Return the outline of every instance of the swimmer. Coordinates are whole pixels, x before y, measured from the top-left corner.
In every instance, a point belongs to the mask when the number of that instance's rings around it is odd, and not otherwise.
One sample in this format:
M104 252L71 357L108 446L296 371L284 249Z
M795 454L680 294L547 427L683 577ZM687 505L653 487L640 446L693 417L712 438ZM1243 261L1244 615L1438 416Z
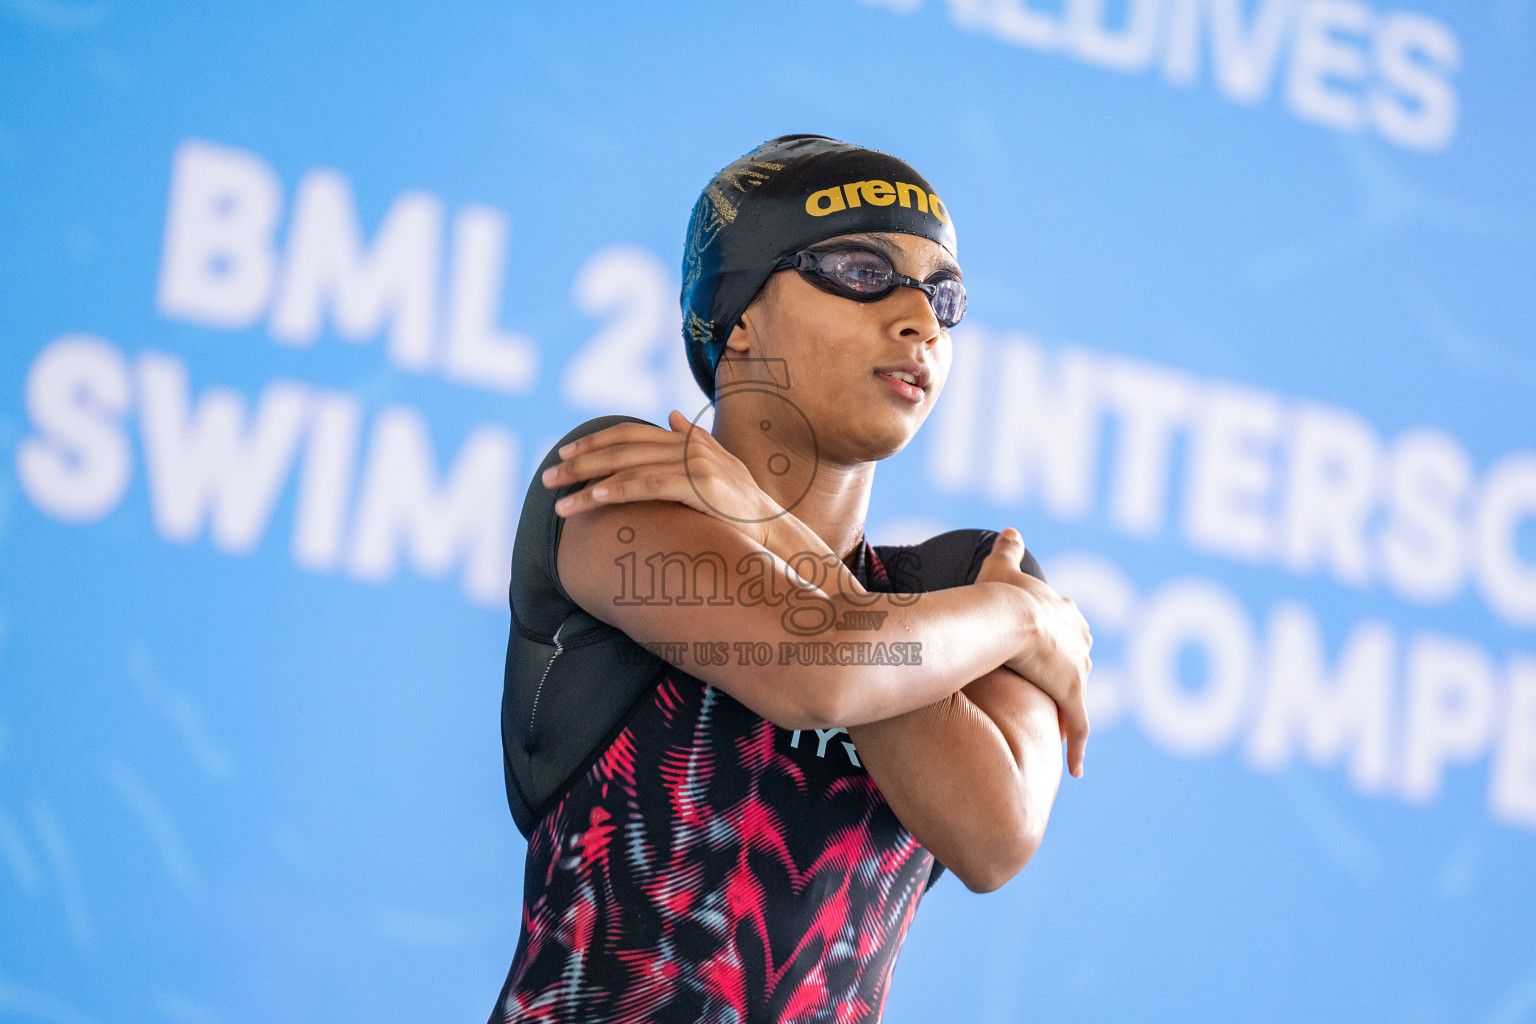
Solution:
M509 805L528 842L520 941L491 1022L878 1022L898 951L923 894L946 868L975 892L993 891L1019 872L1038 848L1061 780L1063 740L1070 772L1081 776L1088 729L1085 698L1091 636L1075 605L1049 588L1017 531L955 530L915 546L873 546L863 532L876 465L910 443L940 397L952 359L950 331L967 306L950 212L934 187L905 160L822 136L792 135L769 141L716 174L694 206L684 253L683 337L692 371L715 413L709 431L674 409L665 427L630 416L604 416L576 427L545 457L525 499L514 552L503 732Z

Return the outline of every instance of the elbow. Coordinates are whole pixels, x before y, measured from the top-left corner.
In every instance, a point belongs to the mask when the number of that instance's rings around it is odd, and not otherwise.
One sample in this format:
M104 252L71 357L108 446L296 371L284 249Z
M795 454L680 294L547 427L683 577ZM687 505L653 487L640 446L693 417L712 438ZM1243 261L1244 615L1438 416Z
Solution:
M861 724L866 720L865 709L847 667L834 666L825 671L804 672L799 675L797 693L791 703L774 722L782 728L808 730L812 729L827 730Z
M958 869L951 869L966 887L969 891L980 894L985 894L997 891L1018 872L1011 872L995 871L984 873L969 872L963 873Z
M1019 873L1034 856L1043 840L1046 824L1046 813L1025 807L1009 824L1008 828L999 831L985 847L976 851L983 856L964 859L965 863L946 865L971 892L990 893L999 889Z
M976 893L991 893L1001 888L1021 871L1033 856L1039 842L1019 844L1006 850L1000 850L983 862L951 869L969 890Z
M799 671L792 677L779 677L775 706L759 709L759 714L783 729L834 729L862 723L864 719L853 717L863 710L844 666L837 666L829 671ZM783 686L783 682L791 682L791 686Z

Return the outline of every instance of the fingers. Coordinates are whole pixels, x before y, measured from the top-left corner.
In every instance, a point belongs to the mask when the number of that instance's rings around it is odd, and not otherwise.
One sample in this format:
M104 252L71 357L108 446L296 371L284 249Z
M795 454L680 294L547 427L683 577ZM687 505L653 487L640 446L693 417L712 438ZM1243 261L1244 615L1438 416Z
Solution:
M555 511L562 516L576 515L595 507L626 502L655 500L680 502L698 508L699 499L695 489L684 474L678 471L668 472L653 465L640 465L616 473L562 498L555 503Z
M659 442L634 442L583 453L577 453L546 469L540 478L546 488L551 489L601 477L631 467L648 464L679 465L682 459L681 449L676 441L666 440ZM675 439L679 435L667 435Z
M694 426L676 409L669 416L670 432L647 424L618 424L560 448L561 461L543 470L540 480L550 491L588 481L593 485L569 493L555 503L556 514L566 517L616 502L656 500L680 502L701 512L737 523L759 522L783 512L757 485L744 465L702 429ZM731 514L721 513L720 508L732 509ZM692 452L685 446L695 443Z
M985 558L976 578L976 582L1006 582L1032 593L1039 590L1048 596L1053 593L1046 590L1043 582L1021 570L1025 554L1025 544L1020 534L1011 527L1000 532L995 536L991 550Z
M1062 737L1067 742L1067 764L1071 775L1079 778L1083 776L1086 743L1089 735L1089 724L1086 706L1086 695L1091 663L1085 645L1074 653L1068 644L1068 650L1058 652L1063 657L1067 675L1063 688L1065 699L1057 703L1061 714ZM1075 609L1069 599L1061 598L1062 604ZM1081 638L1086 640L1088 636L1085 623Z
M618 444L674 439L675 433L647 423L623 422L575 440L561 447L558 453L563 460L581 454Z
M719 445L707 431L694 425L679 411L674 409L669 415L670 431L663 431L649 424L621 423L576 440L558 449L561 461L545 470L540 479L550 489L602 476L620 469L648 462L671 462L682 458L683 446L690 442L709 445L714 450Z
M1010 567L1017 568L1022 557L1024 549L1024 543L1020 534L1013 527L1008 527L995 536L992 548L987 557L1003 559Z
M1080 778L1083 774L1089 726L1085 700L1087 674L1092 664L1086 653L1092 641L1087 624L1071 600L1057 595L1045 584L1025 576L1030 587L1039 590L1044 601L1040 606L1049 653L1042 667L1050 666L1050 672L1041 676L1054 680L1055 686L1041 686L1056 700L1061 734L1067 745L1067 767L1072 776ZM1022 536L1010 526L997 535L986 559L1001 559L1016 576L1025 548ZM1073 625L1078 627L1082 658L1073 654L1074 645L1070 640ZM1002 566L984 570L978 577L1000 571ZM1027 678L1032 678L1028 671L1019 671Z
M574 515L598 506L640 501L671 501L686 505L706 514L718 517L719 513L705 499L700 485L708 486L708 482L697 474L691 475L683 470L680 463L643 463L600 478L592 485L565 496L555 503L555 511L562 516ZM717 492L714 500L723 500Z
M694 434L694 441L713 440L712 435L705 429L692 423L679 411L675 409L668 414L669 431L651 424L628 422L620 423L577 439L561 447L558 453L563 460L582 454L615 445L664 439L675 440L679 435Z
M1064 707L1059 706L1063 723L1063 736L1067 743L1067 763L1069 772L1075 777L1083 777L1086 742L1089 734L1089 725L1085 707L1079 702L1073 702Z
M693 423L680 410L672 409L668 416L668 422L673 430L682 433L686 433L692 430L697 429L701 435L709 435L707 431Z

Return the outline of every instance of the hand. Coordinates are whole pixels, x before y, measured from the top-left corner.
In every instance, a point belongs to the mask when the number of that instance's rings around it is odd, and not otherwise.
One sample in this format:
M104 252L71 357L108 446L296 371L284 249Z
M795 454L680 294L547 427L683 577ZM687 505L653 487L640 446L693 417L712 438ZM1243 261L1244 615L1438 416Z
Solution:
M587 480L595 483L563 498L554 505L557 513L566 518L599 506L624 502L660 500L678 502L720 519L761 543L765 542L768 522L785 511L760 488L744 464L701 427L695 426L675 408L668 416L670 432L648 424L620 423L572 442L560 450L561 462L544 471L542 482L551 489Z
M1048 694L1057 704L1062 734L1068 745L1068 767L1074 777L1081 777L1089 728L1086 706L1086 682L1092 664L1088 654L1093 640L1086 622L1071 599L1059 595L1046 584L1019 569L1025 546L1019 534L1010 528L998 535L977 576L976 582L1005 582L1017 586L1027 594L1034 609L1027 627L1028 640L1018 655L1004 663Z

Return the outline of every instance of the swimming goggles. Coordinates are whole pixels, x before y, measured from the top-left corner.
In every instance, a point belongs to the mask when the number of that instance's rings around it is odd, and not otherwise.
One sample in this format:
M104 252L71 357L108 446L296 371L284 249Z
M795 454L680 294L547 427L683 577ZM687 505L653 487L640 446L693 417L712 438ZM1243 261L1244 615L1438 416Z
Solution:
M946 329L958 323L966 313L967 297L963 284L951 271L943 270L936 272L923 281L899 273L887 255L879 250L858 246L841 246L824 250L803 250L781 258L774 266L774 270L795 269L810 283L824 291L859 302L874 302L889 296L899 287L917 288L925 293L937 320Z

